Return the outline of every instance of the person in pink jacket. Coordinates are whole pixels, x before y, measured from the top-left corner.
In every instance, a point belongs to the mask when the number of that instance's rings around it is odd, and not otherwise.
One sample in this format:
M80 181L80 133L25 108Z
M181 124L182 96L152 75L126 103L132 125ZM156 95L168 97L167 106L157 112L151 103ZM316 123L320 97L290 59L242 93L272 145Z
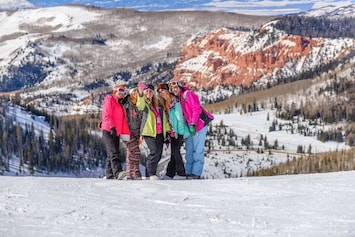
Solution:
M202 108L198 96L187 87L181 85L180 82L174 80L169 83L170 92L179 98L184 116L189 127L190 132L191 136L188 137L185 142L186 153L185 157L186 161L186 179L200 179L201 175L203 171L204 163L204 149L206 136L209 123L214 119L213 115L212 115Z
M126 95L127 90L125 86L119 85L114 88L112 94L106 96L103 103L102 116L101 124L100 128L102 131L103 141L105 145L107 154L106 164L105 168L106 174L106 179L124 179L126 175L122 168L122 163L119 156L119 138L123 141L128 141L130 136L130 132L127 120L125 109L122 104L122 101Z

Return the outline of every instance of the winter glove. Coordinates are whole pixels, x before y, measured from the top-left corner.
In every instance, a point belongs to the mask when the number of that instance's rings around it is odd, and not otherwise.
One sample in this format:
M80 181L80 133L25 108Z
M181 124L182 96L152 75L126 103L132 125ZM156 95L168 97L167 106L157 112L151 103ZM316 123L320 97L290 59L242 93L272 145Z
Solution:
M196 133L196 125L193 124L189 126L189 130L191 135L194 136Z
M145 89L146 87L146 85L144 83L140 82L139 82L137 86L138 88Z
M143 83L139 82L137 86L138 88L138 94L141 96L143 96L143 92L146 87L147 86Z
M171 140L170 133L167 133L166 137L164 141L164 143L168 146L169 145Z
M113 136L117 136L116 129L117 128L113 127L111 129L110 135Z

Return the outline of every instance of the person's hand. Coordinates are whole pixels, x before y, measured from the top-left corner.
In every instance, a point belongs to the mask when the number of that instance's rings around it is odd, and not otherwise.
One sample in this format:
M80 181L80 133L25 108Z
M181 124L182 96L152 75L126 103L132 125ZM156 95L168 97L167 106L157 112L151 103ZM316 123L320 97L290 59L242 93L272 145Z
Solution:
M113 136L117 136L116 129L117 128L113 127L111 129L110 135Z
M197 125L193 124L189 126L189 130L191 135L194 136L196 133L196 126Z

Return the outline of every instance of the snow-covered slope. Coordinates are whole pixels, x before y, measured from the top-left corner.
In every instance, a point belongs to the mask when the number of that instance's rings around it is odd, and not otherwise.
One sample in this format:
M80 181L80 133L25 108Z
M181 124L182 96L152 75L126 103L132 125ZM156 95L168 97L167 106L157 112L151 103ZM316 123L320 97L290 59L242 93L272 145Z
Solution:
M63 236L70 237L123 236L141 237L172 236L196 237L223 236L328 237L355 237L355 171L302 175L244 178L223 180L129 181L114 181L99 179L47 178L39 177L12 177L0 176L0 236L19 237Z
M42 34L45 31L56 33L82 29L84 24L94 20L98 14L94 12L90 12L78 7L55 7L51 8L43 8L19 11L12 13L10 18L7 12L0 12L0 21L1 31L0 35L3 39L4 43L0 47L0 68L11 63L16 65L17 60L14 60L14 53L16 53L18 49L25 48L29 42L33 42L42 37L39 31L43 28ZM21 37L10 37L16 35ZM32 26L34 29L30 30Z

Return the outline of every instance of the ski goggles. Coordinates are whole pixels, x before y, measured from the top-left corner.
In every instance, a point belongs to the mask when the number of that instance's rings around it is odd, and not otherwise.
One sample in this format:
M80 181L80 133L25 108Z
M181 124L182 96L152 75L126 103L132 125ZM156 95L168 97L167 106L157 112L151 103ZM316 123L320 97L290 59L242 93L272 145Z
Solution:
M122 88L118 87L120 88L115 88L114 91L114 93L126 95L127 91L126 89Z
M170 82L169 83L169 87L175 87L179 86L179 82L177 81L172 81Z
M120 88L116 91L121 94L125 94L126 90L125 90L121 88Z

